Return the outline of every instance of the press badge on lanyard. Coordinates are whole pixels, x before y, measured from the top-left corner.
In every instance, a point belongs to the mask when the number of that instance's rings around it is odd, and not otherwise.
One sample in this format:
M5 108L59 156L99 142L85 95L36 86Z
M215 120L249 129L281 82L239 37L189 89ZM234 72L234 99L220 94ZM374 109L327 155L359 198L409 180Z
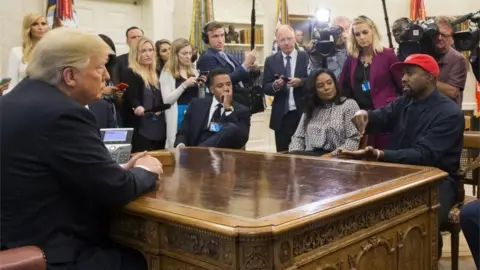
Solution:
M362 90L365 92L370 91L370 85L369 81L364 81L362 84Z
M211 132L215 132L215 133L220 131L222 127L223 126L219 123L213 122L210 123L209 131Z

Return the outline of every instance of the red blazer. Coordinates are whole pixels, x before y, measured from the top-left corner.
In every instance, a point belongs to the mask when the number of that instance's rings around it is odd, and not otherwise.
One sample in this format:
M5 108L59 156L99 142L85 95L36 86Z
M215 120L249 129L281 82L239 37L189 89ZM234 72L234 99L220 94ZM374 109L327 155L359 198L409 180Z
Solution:
M402 76L401 72L397 73L392 73L390 70L390 66L396 62L400 62L395 54L394 50L389 48L384 48L384 51L374 55L370 68L369 80L371 88L372 101L375 109L385 106L392 102L399 95L402 88L401 80ZM341 74L339 78L339 85L348 87L350 89L342 89L347 92L353 88L351 84L354 80L354 74L358 63L358 59L348 55Z

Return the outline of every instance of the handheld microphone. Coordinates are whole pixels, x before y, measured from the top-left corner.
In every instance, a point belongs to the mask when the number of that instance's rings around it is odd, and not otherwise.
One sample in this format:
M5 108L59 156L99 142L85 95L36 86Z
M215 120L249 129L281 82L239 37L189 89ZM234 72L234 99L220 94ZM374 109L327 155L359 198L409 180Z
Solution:
M480 13L480 10L474 13L470 13L460 17L460 18L457 19L451 22L452 27L453 26L461 23L465 21L470 19L477 14Z

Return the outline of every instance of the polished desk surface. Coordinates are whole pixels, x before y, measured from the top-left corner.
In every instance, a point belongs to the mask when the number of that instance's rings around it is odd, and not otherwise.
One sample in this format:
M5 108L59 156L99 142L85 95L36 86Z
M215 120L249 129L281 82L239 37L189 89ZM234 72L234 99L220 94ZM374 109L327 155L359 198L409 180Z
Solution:
M258 233L269 231L280 232L295 226L301 225L310 220L352 209L405 191L414 187L428 184L447 175L443 171L433 168L395 164L296 156L291 155L202 148L186 148L175 151L175 166L165 166L158 190L147 194L127 206L127 210L146 215L180 222L232 235L243 232Z

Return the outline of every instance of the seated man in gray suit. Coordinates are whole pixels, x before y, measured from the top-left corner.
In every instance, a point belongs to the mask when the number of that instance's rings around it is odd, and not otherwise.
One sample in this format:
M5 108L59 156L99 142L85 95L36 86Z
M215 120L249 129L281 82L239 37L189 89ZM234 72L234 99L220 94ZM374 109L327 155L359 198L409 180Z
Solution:
M229 74L227 70L220 68L211 71L209 75L209 88L213 96L192 100L184 117L184 119L177 134L175 144L176 147L189 146L200 146L238 149L243 147L246 143L249 137L250 121L251 115L249 109L239 103L232 100L232 82Z

